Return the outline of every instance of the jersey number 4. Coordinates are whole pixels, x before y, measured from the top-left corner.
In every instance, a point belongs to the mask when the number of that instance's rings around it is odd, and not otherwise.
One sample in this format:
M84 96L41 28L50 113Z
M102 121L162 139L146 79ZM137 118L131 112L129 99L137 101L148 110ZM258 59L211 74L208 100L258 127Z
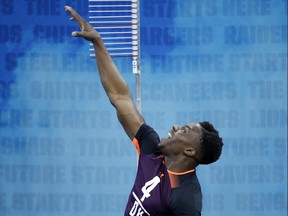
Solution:
M153 189L160 183L160 179L159 176L155 176L154 178L147 182L145 184L142 188L143 195L141 199L141 203L142 202L146 199L144 198L149 198L151 195L150 194Z

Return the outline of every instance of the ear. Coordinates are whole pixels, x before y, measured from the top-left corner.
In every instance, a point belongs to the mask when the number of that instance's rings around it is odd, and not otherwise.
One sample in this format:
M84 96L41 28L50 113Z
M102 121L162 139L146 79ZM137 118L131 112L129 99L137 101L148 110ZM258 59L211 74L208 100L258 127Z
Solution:
M190 147L191 148L187 148L184 150L184 154L190 157L194 157L196 154L197 153L195 149Z

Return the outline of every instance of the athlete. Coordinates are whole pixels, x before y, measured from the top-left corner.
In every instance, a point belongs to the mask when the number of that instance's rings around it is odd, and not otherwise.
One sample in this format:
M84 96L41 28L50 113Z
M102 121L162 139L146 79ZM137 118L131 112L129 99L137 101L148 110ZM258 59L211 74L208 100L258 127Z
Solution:
M127 85L110 57L100 36L96 30L71 7L65 5L65 10L73 16L69 19L75 21L79 24L81 31L72 32L72 36L81 37L92 42L95 50L97 64L101 82L110 101L116 110L118 119L122 125L126 133L134 144L138 152L139 157L137 174L134 185L129 197L124 215L127 216L195 216L201 215L202 203L202 195L200 185L197 178L195 168L200 164L209 164L216 161L220 156L223 144L217 130L208 122L190 123L183 126L173 126L169 132L168 137L160 140L158 135L153 128L146 124L143 118L134 105L132 98Z

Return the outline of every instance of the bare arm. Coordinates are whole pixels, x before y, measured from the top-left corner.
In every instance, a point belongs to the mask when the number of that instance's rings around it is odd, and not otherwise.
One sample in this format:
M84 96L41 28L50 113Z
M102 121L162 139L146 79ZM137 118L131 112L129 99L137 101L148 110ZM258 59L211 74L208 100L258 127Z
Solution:
M75 21L80 25L81 32L73 32L72 36L78 37L82 37L87 40L92 42L95 50L96 58L98 69L100 76L101 82L109 99L111 103L116 109L118 118L129 138L132 140L141 125L144 121L143 117L140 114L137 110L134 104L127 84L121 75L113 61L108 53L102 40L100 36L96 30L74 10L70 7L66 5L65 10L71 14L70 20Z

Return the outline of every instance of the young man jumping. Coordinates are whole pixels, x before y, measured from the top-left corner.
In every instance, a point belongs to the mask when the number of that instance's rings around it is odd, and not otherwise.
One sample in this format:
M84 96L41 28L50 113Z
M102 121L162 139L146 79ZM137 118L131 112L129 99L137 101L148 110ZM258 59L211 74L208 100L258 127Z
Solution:
M139 155L137 175L129 197L124 215L127 216L196 216L201 215L202 203L202 195L200 186L195 169L200 164L209 164L215 162L220 157L223 144L217 130L208 122L191 123L181 126L176 125L172 127L167 138L160 139L157 133L145 121L134 105L129 89L125 81L122 77L107 51L101 38L97 31L71 7L67 6L64 9L73 16L69 20L76 21L79 25L81 31L72 32L72 36L81 37L92 42L95 50L96 60L102 85L111 103L116 109L118 119L123 127L126 133L135 145Z

